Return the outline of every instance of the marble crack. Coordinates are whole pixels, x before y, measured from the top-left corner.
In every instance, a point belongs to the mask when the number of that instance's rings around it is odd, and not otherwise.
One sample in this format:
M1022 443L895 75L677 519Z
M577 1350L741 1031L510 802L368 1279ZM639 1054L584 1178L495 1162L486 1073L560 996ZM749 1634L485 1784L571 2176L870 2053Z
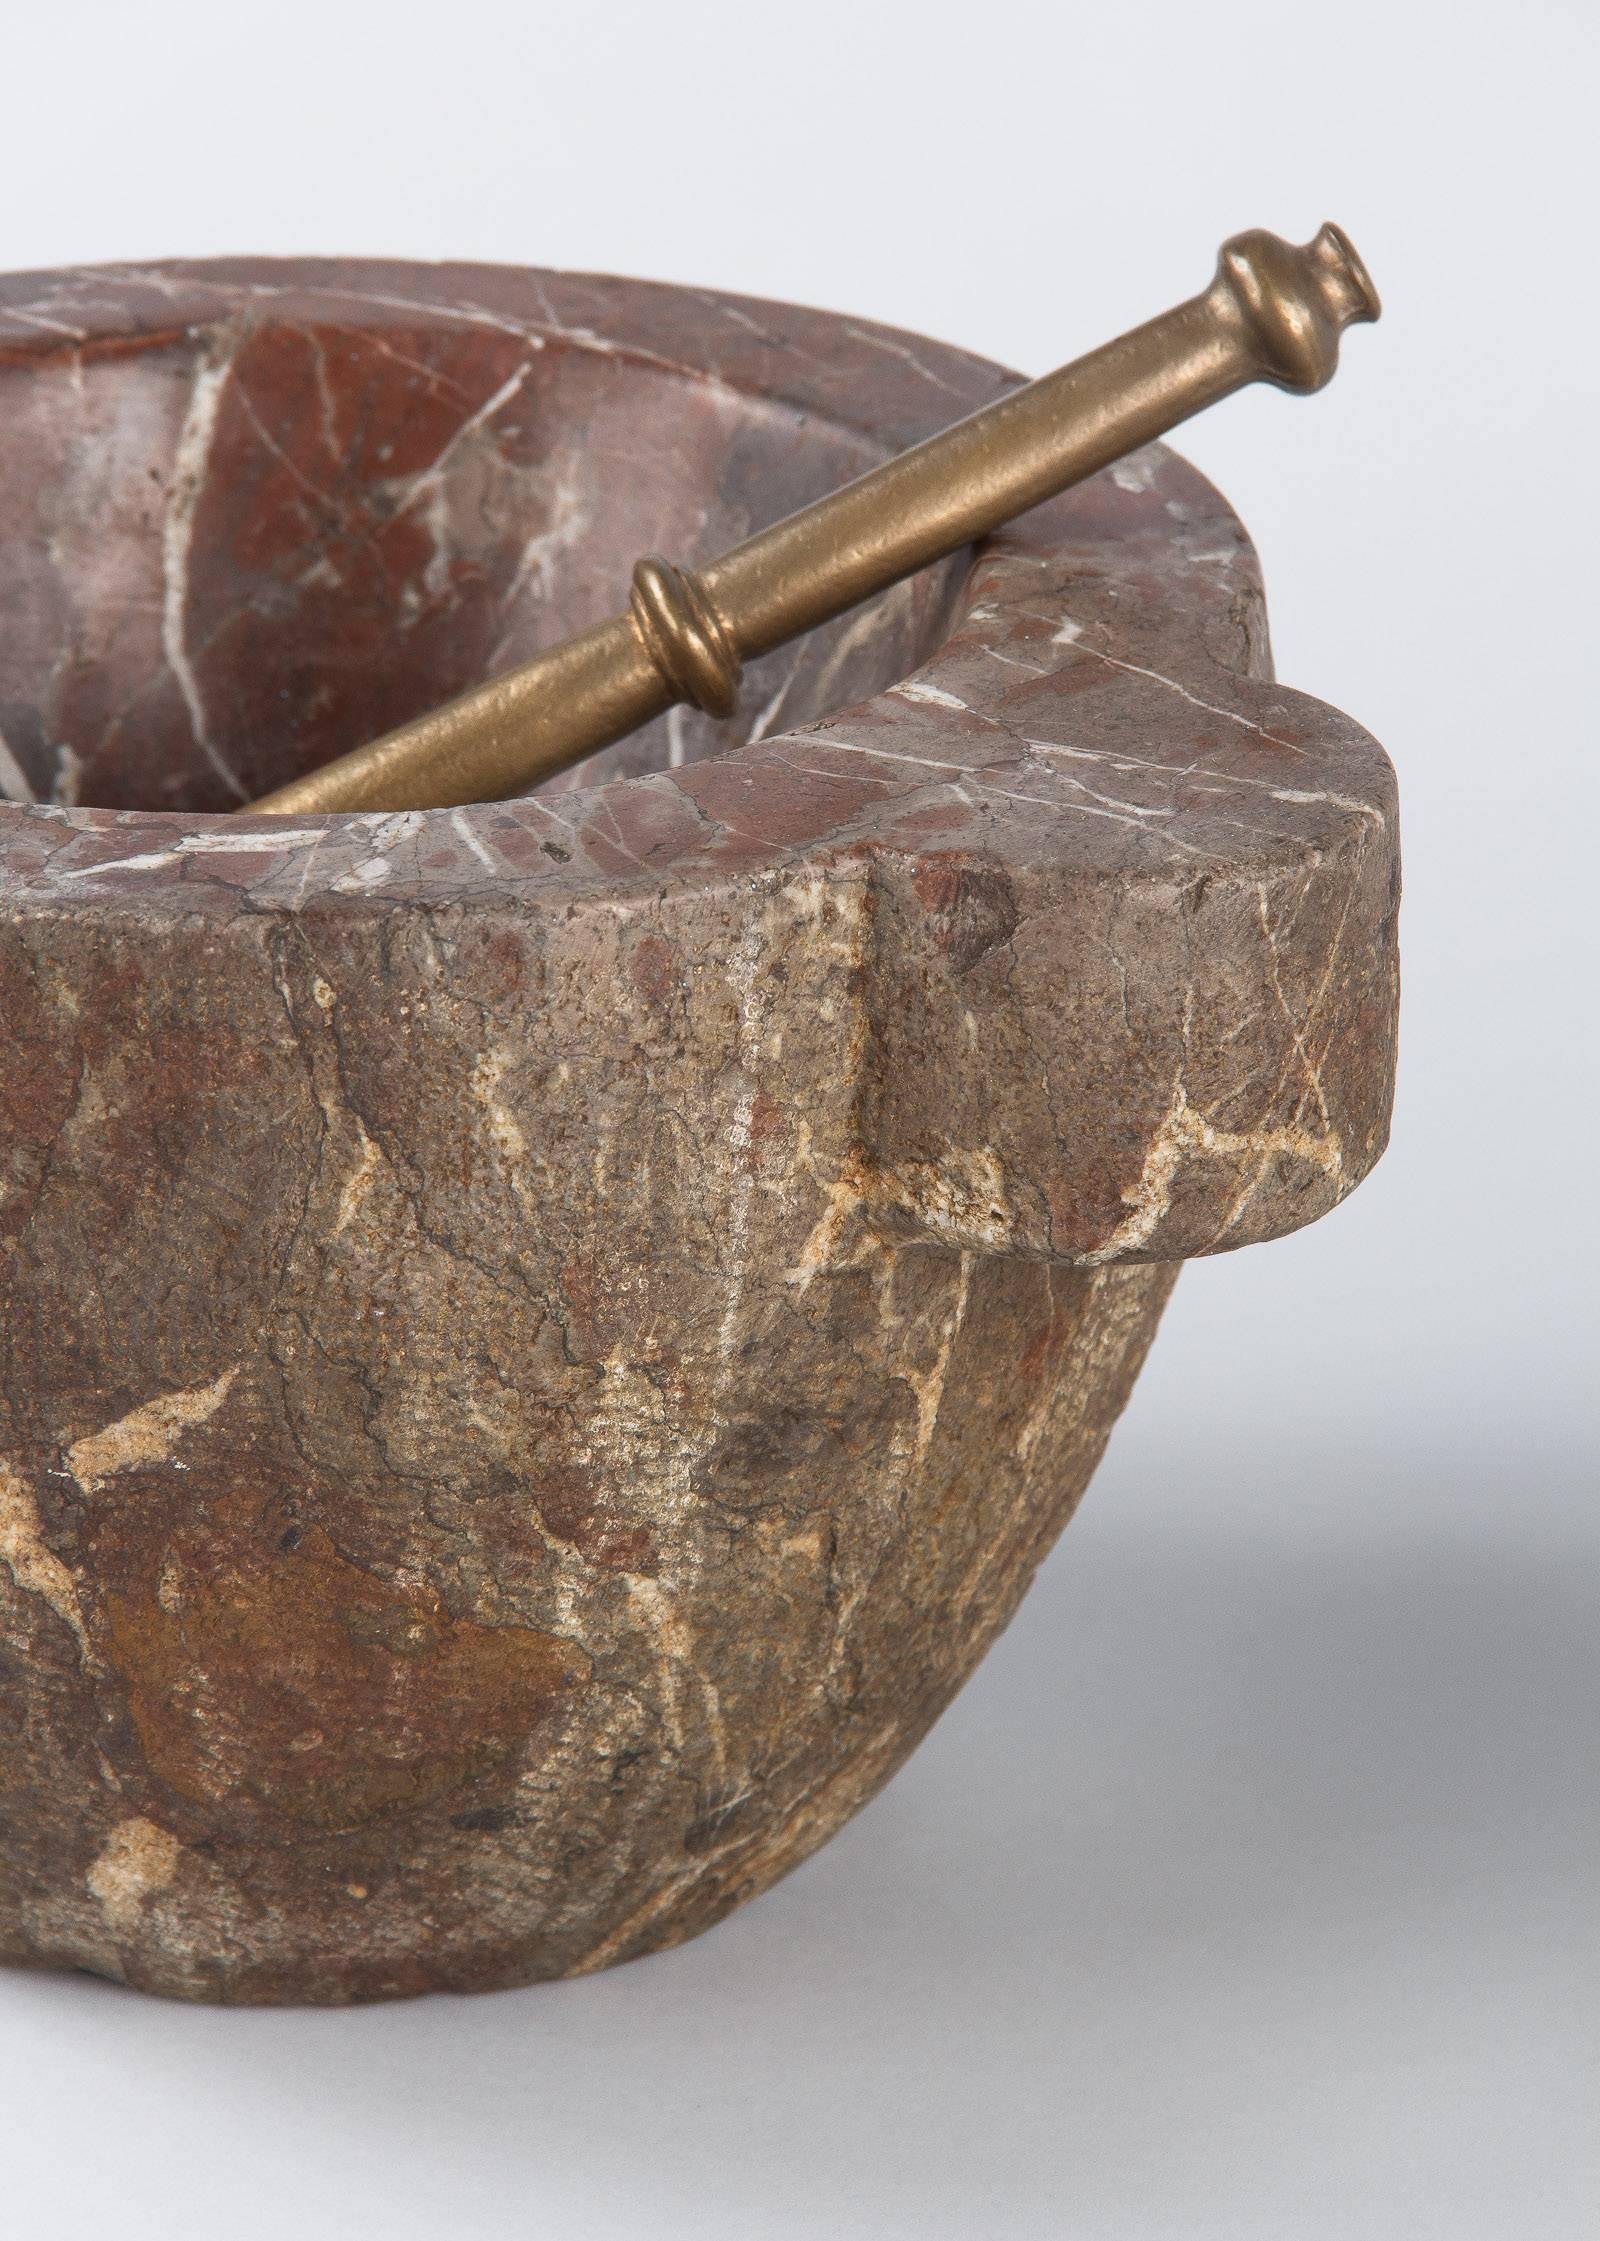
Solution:
M830 736L816 741L824 751L848 753L948 774L945 783L970 803L964 788L969 784L985 795L1022 806L1035 812L1101 817L1149 835L1148 817L1151 813L1131 814L1081 801L1062 801L1043 794L1020 793L997 785L983 766L968 765L905 754L881 748L865 747ZM1198 856L1205 852L1168 831L1153 836L1183 855Z
M892 356L909 365L922 379L946 394L955 395L963 394L955 385L933 372L909 346L866 328L851 324L843 330L853 339L883 354Z
M1070 647L1116 669L1148 679L1194 706L1253 733L1290 754L1304 758L1307 750L1285 739L1238 711L1204 700L1178 681L1150 668L1104 652L1084 642L1081 626L1067 617L1055 632L1051 643Z
M1239 1132L1219 1130L1190 1104L1182 1080L1175 1085L1169 1110L1148 1145L1139 1177L1121 1196L1129 1211L1097 1249L1080 1257L1082 1265L1095 1268L1147 1245L1170 1209L1174 1183L1186 1157L1198 1156L1235 1161L1248 1157L1266 1164L1275 1156L1286 1156L1315 1167L1336 1181L1343 1172L1341 1140L1331 1131L1319 1137L1296 1122L1282 1126ZM1236 1221L1249 1192L1218 1231L1219 1240Z
M197 513L206 486L210 458L223 401L241 339L236 324L225 330L221 350L214 342L197 369L185 417L178 438L162 536L163 583L162 634L164 658L183 698L194 739L212 768L237 800L245 800L246 790L211 737L205 705L187 644L187 608L190 590L190 566Z

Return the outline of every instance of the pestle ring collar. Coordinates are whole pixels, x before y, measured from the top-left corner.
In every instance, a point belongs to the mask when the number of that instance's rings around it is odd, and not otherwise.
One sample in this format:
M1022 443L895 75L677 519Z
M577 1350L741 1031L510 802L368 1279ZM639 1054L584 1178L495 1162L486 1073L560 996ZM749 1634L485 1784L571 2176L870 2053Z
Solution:
M712 717L725 718L734 711L742 667L736 646L696 578L655 554L641 558L633 572L630 597L631 616L647 653L676 700L691 703Z

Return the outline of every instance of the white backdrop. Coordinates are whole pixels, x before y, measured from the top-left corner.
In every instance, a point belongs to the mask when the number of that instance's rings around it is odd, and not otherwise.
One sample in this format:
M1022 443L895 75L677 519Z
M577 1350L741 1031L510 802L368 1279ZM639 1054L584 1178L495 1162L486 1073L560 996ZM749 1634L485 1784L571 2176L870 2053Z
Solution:
M237 251L463 256L624 271L812 302L904 324L1039 372L1195 289L1223 235L1255 223L1304 239L1329 215L1351 231L1387 301L1383 325L1351 335L1335 386L1310 404L1252 390L1178 439L1237 505L1264 553L1280 674L1358 715L1400 767L1408 875L1403 1073L1392 1151L1347 1209L1295 1239L1189 1270L1100 1479L1008 1636L909 1770L825 1854L752 1909L686 1950L573 1986L335 2015L190 2013L80 1979L0 1978L0 2230L22 2237L557 2235L586 2241L861 2236L1588 2241L1597 2229L1595 1316L1593 908L1597 36L1588 5L1023 0L983 10L939 0L632 0L33 4L8 10L0 268Z

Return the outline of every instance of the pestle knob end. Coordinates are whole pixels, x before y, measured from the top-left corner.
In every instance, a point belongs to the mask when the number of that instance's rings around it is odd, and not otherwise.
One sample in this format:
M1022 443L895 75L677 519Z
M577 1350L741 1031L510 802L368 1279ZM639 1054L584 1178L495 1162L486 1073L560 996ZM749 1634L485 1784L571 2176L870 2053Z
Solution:
M1381 303L1363 262L1343 230L1329 222L1308 245L1295 246L1264 230L1254 230L1231 238L1222 248L1212 294L1218 308L1243 321L1260 377L1301 393L1324 387L1337 367L1339 336L1347 325L1379 318Z

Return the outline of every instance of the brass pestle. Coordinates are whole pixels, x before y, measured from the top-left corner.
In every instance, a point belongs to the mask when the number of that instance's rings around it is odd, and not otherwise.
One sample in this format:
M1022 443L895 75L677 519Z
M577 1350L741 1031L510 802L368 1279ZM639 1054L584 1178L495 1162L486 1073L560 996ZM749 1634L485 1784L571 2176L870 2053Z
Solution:
M1357 253L1340 229L1329 223L1303 248L1256 229L1223 244L1215 278L1202 293L1054 372L1020 388L765 530L693 573L651 555L635 566L628 613L600 624L248 805L253 812L288 814L446 806L522 793L683 701L719 718L733 713L742 664L827 621L1082 480L1255 379L1310 393L1332 378L1342 329L1379 316L1380 302Z

